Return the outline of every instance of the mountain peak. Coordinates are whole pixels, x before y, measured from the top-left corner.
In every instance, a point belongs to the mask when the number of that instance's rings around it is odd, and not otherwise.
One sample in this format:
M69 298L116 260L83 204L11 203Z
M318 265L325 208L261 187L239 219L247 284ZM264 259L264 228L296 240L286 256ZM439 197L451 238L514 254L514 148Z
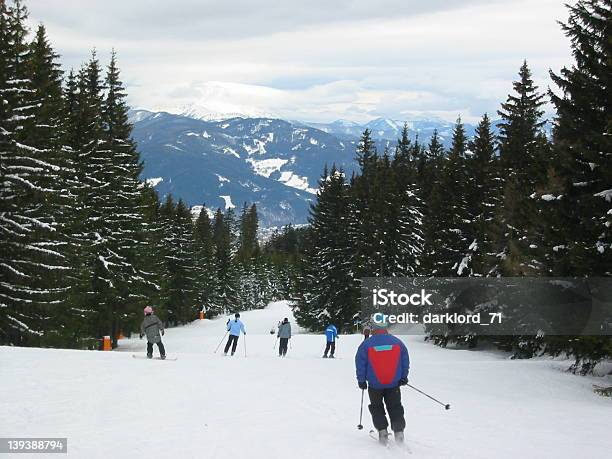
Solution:
M164 107L163 111L205 121L221 121L233 118L278 118L273 114L258 108L264 106L264 101L278 95L275 89L260 86L216 81L209 81L193 90L198 95L185 103L181 103L171 107Z

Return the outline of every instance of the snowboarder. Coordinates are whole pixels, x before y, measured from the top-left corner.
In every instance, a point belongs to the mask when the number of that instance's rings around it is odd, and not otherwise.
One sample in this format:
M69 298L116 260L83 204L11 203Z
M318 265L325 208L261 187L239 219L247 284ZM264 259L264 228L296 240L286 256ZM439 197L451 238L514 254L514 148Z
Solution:
M277 336L280 340L279 349L279 356L286 356L289 339L291 338L291 326L289 322L288 318L285 318L279 326Z
M323 358L328 358L328 352L329 354L329 358L334 358L335 348L335 342L338 337L338 332L336 327L332 323L325 329L326 340L327 340Z
M405 425L404 410L401 401L400 386L408 384L409 360L408 350L401 340L387 332L388 323L382 314L378 313L372 316L371 327L372 335L360 345L355 356L356 374L359 388L363 390L367 389L370 401L369 409L372 416L374 426L378 432L379 442L387 444L389 434L387 428L389 424L386 417L385 406L389 416L392 429L396 442L403 442Z
M155 315L151 306L146 306L144 310L145 317L141 324L140 331L140 338L141 340L145 334L147 338L147 358L153 358L153 343L157 344L159 351L161 360L166 358L164 345L161 340L161 336L165 333L162 321Z
M240 314L236 312L234 320L228 320L227 324L227 329L229 333L229 337L226 345L224 351L224 355L227 355L231 345L232 349L231 354L233 356L236 350L238 339L241 332L246 335L245 327L242 321L240 321Z

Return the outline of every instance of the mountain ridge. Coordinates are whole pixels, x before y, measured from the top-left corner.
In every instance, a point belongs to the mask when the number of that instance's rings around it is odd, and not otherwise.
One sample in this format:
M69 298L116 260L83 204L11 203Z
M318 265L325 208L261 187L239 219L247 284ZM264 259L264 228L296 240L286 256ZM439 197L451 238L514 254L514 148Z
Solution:
M241 207L245 203L256 203L262 226L281 226L289 223L302 224L307 222L310 204L314 202L319 179L325 167L334 164L349 176L359 169L355 160L355 152L360 136L366 128L370 129L379 152L392 147L400 136L404 122L385 118L378 118L365 124L340 119L331 123L308 123L269 117L234 117L217 120L206 120L184 114L136 109L129 112L130 122L134 125L133 135L144 162L142 177L156 189L162 200L169 194L182 199L191 207L206 208L210 211L219 208ZM450 145L453 124L440 120L416 120L407 122L411 139L427 143L434 130L438 130L442 143ZM473 134L474 126L465 124L468 137Z

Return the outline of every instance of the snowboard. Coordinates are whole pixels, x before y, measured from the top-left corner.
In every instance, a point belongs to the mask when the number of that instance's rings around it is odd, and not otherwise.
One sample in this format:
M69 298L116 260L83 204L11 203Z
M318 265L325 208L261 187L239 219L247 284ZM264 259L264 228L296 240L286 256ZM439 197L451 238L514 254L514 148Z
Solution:
M158 356L148 359L146 355L141 355L133 354L132 356L133 358L151 360L161 360L172 361L176 361L177 359L176 357L172 358L173 357L167 357L164 359L162 359Z

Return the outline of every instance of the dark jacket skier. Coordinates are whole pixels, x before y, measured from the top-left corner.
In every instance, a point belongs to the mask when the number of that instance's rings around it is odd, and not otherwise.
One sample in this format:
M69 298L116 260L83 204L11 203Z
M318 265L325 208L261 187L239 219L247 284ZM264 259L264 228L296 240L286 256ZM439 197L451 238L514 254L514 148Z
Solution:
M279 356L285 356L287 353L288 342L291 337L291 326L289 322L288 318L285 318L279 326L277 336L280 340L279 349Z
M388 323L382 314L375 314L371 323L372 335L361 343L355 356L356 374L359 388L363 390L367 389L370 400L369 410L372 416L373 423L379 434L379 441L386 443L388 439L387 428L389 424L386 417L385 406L390 419L390 423L397 442L403 442L403 433L405 426L404 411L401 401L401 395L400 386L408 384L409 360L408 350L401 340L387 332Z
M141 324L140 331L140 338L142 339L145 334L147 338L147 357L152 359L153 353L153 343L157 344L161 359L165 359L165 349L161 339L165 332L162 321L153 313L152 307L148 306L144 308L145 317Z

